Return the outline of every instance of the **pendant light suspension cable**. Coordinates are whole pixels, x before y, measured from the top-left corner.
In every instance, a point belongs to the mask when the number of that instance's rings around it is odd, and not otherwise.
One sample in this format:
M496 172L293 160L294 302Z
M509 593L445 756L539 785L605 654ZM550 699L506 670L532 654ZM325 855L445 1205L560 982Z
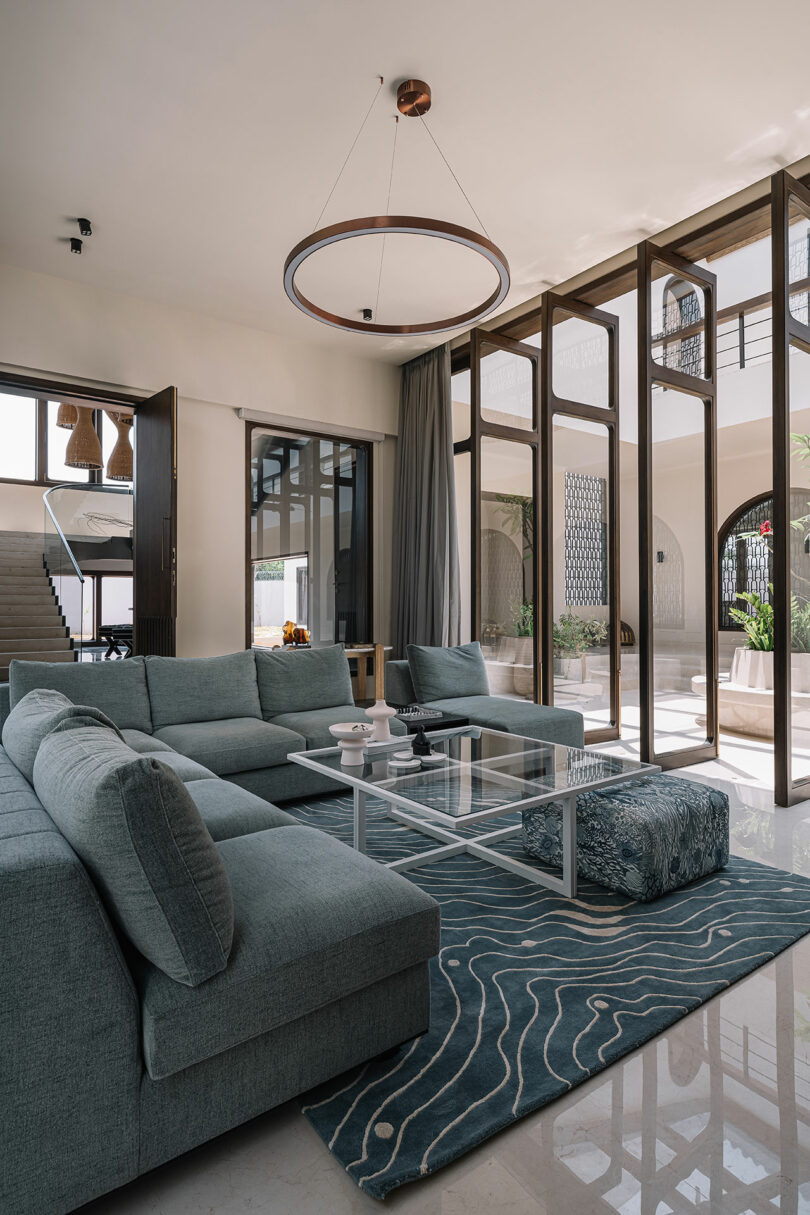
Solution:
M399 115L395 115L395 123L394 138L392 152L385 214L390 215L390 206L394 168L397 144L397 138L399 119ZM379 303L386 239L387 234L383 230L379 269L374 314L375 320L378 316L379 308Z
M319 228L324 214L344 172L374 107L384 83L384 78L379 75L379 84L377 89L345 158L332 187L321 210L314 228Z
M484 234L489 238L489 233L466 192L463 188L458 178L431 131L422 114L417 115L422 125L451 175L468 205Z

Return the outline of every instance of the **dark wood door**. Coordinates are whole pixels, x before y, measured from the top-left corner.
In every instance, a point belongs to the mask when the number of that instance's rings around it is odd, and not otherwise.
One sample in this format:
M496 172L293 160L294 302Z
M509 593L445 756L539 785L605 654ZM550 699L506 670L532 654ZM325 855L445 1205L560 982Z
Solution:
M176 456L177 388L169 387L138 405L135 412L134 435L134 532L133 559L134 653L174 656L176 647L177 533L177 463Z

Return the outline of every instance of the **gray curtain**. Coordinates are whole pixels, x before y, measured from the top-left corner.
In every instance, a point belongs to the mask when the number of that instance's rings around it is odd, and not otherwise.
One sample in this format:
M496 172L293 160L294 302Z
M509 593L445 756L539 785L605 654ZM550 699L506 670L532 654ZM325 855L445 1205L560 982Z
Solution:
M460 632L459 574L452 434L450 354L447 344L402 366L394 508L392 605L394 654L404 657L407 644L457 645Z

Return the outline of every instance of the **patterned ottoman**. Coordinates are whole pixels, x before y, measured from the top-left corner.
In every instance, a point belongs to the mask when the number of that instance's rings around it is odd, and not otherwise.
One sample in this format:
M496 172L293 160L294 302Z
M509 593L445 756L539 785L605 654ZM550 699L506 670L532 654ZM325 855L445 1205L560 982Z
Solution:
M669 774L658 774L629 783L580 794L577 798L577 863L579 875L640 901L649 901L726 865L729 855L729 805L727 796L712 787ZM553 866L562 866L562 814L560 804L552 802L523 812L523 842L526 852Z

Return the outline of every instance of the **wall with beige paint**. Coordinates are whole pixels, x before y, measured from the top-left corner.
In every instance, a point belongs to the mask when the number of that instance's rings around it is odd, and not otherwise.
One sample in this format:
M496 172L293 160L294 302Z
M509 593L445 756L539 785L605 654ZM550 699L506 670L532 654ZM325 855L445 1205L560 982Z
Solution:
M395 434L400 369L140 299L0 265L0 322L2 366L7 370L149 392L175 383L179 391L178 430L178 654L210 655L244 647L245 595L244 546L245 508L245 425L233 412L237 407ZM393 439L375 447L375 632L379 640L389 638ZM0 486L1 526L35 530L41 524L41 490L29 487Z

